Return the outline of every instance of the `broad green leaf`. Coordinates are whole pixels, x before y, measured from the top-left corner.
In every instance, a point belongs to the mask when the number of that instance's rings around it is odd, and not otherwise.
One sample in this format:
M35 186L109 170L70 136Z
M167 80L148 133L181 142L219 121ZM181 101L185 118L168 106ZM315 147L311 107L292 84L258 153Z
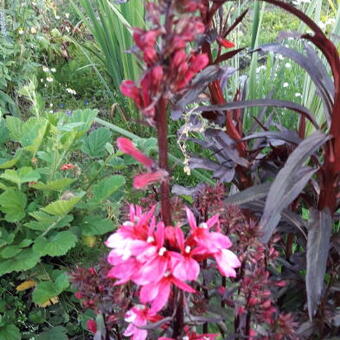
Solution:
M0 144L2 144L8 141L9 139L9 131L6 126L5 121L4 119L0 119Z
M25 215L25 208L27 203L27 199L25 194L21 192L14 189L9 189L0 195L0 209L5 215L5 219L9 222L16 222L21 220Z
M113 223L109 219L105 219L99 216L86 216L81 222L79 225L81 229L82 235L89 236L97 235L101 235L111 231L112 233L113 229Z
M8 169L0 176L0 177L15 184L20 185L24 183L29 182L37 181L40 177L40 175L38 171L30 167L23 167L18 170Z
M61 218L57 216L52 216L47 214L45 215L49 217L49 219L43 219L35 221L31 221L27 223L24 224L24 226L30 229L40 231L44 231L50 228L50 230L66 227L73 219L73 215L67 215Z
M13 324L6 324L2 327L0 327L0 339L7 340L21 340L20 330Z
M23 250L18 246L12 245L6 247L1 250L0 255L3 258L11 258L11 257L15 256Z
M34 151L36 147L40 145L42 139L45 133L48 122L47 120L43 118L31 117L22 125L22 135L21 135L19 140L22 145L26 147L31 147L29 151ZM37 143L35 147L33 146L35 139ZM40 138L40 143L39 141Z
M58 200L54 202L51 203L45 207L41 209L43 211L55 216L63 216L68 214L81 199L84 194L81 194L81 195L71 198L67 200Z
M64 327L60 326L56 326L41 333L37 335L35 339L38 340L49 340L53 339L58 340L68 340L67 331Z
M39 126L39 128L36 134L29 144L26 148L26 149L34 154L38 151L40 147L43 142L44 138L45 135L49 124L47 120L45 119L40 119Z
M84 138L83 143L81 150L85 153L92 157L96 158L103 157L105 154L105 147L106 143L110 142L112 138L112 135L109 129L105 128L98 128L90 133L89 135Z
M31 249L24 249L23 251L16 256L9 259L3 260L0 261L0 276L14 271L24 271L32 268L39 262L40 256Z
M56 234L49 238L42 237L37 239L34 244L33 248L34 252L35 252L41 256L49 255L52 256L61 256L66 254L70 249L74 247L77 241L77 237L70 231L63 231Z
M15 156L12 158L1 159L0 162L0 169L7 169L12 167L17 163L20 158L22 154L22 149L18 149L16 152Z
M75 180L76 179L66 178L61 178L56 180L50 181L46 183L39 182L35 184L31 185L31 187L39 190L48 191L61 191L70 186Z
M115 176L107 177L103 179L95 185L93 187L93 199L91 199L90 203L99 203L107 199L120 188L125 184L125 179L123 176L119 175L113 175Z
M52 281L41 282L37 285L33 292L32 296L33 302L40 305L45 303L46 302L50 299L57 296L65 290L69 285L70 284L67 276L66 273L62 273L57 277L55 281L50 280Z
M10 137L15 141L19 142L22 135L23 123L23 121L16 117L11 116L7 116L6 119L6 126L9 131Z

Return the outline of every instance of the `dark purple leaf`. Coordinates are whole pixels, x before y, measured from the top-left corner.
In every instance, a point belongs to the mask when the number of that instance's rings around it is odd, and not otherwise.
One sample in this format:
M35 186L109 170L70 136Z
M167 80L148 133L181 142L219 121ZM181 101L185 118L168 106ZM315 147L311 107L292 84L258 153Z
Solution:
M227 104L219 105L201 106L196 109L196 111L206 112L213 111L225 111L235 109L251 107L267 107L269 106L286 108L296 112L302 115L308 119L313 124L316 129L320 129L317 123L308 109L298 104L292 102L280 100L270 99L258 99L256 100L250 100L246 101L232 102Z
M234 169L232 162L231 164L221 165L215 162L208 159L203 159L196 157L192 157L189 161L189 165L191 169L196 169L196 168L209 170L214 172L213 173L213 177L220 180L222 182L230 182L233 180L235 173L235 167Z
M172 109L171 116L173 120L177 120L181 118L181 116L185 109L187 105L200 100L198 97L209 84L211 81L218 79L224 75L225 69L221 67L217 66L208 66L193 79L189 88L184 94L177 97L173 105Z
M225 53L219 56L214 62L215 66L216 65L224 61L226 61L230 59L243 50L245 49L243 48L238 48L240 49L233 50Z
M266 197L269 191L271 184L270 182L266 183L265 183L253 186L237 193L227 197L224 202L227 204L238 205L239 205L253 201L257 201L261 199Z
M280 132L274 131L258 132L243 138L243 141L260 138L264 138L268 139L269 142L279 140L287 142L293 144L299 144L301 141L301 139L295 131L287 130L283 131L278 131Z
M330 246L330 240L332 228L332 217L328 209L321 211L312 211L312 222L308 231L306 260L307 264L306 280L307 300L308 310L310 321L315 313L320 300L323 288L324 278L326 271L327 260Z
M225 37L236 28L238 24L240 24L248 12L249 9L247 9L243 12L242 12L240 16L236 18L234 22L224 33L224 37Z
M202 192L205 187L205 185L201 183L194 187L185 187L177 184L173 185L172 190L171 192L176 195L180 195L195 196L201 192Z
M300 143L296 149L289 156L284 166L277 175L269 191L264 210L260 223L263 233L262 241L267 243L270 238L281 217L281 212L297 197L316 170L308 168L301 168L306 160L328 140L329 140L329 136L325 135L317 130L314 134L308 137Z

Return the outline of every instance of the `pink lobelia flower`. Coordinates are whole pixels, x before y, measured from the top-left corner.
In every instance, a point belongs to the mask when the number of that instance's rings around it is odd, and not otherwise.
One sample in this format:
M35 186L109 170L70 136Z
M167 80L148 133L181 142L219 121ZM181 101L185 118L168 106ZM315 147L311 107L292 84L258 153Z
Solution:
M170 272L166 272L162 279L157 282L153 282L142 287L140 293L140 300L144 303L151 302L151 311L155 312L155 313L159 311L165 306L168 301L170 295L172 284L183 290L190 293L194 293L196 292L193 288L181 281L174 277Z
M200 272L200 268L199 264L193 257L195 254L195 250L193 250L191 246L185 243L183 231L178 227L175 230L176 238L179 249L181 250L182 258L178 259L179 258L174 258L173 263L173 269L172 271L174 276L180 280L187 281L196 280Z
M146 325L148 321L155 322L160 320L161 318L160 316L153 312L148 308L143 305L137 305L132 308L126 313L125 317L125 321L130 324L125 331L123 335L126 336L132 336L132 340L146 340L148 331L139 327L147 326Z
M97 329L96 321L92 319L88 319L90 320L87 320L86 325L88 330L94 334L96 333Z
M132 141L128 139L123 137L119 137L117 140L117 145L120 151L121 151L131 156L146 167L150 168L154 163L153 160L148 157L135 147L135 146Z
M153 183L160 182L164 181L168 176L168 172L164 170L160 169L160 170L154 172L150 172L141 174L134 177L133 184L134 188L138 189L142 189L149 185Z
M236 255L228 249L232 244L228 237L218 232L210 232L209 229L216 224L218 224L218 216L216 215L212 217L206 222L202 223L198 226L197 225L196 220L192 212L187 207L186 211L189 224L191 228L191 238L196 242L197 246L195 250L195 255L211 255L215 258L219 270L222 275L229 277L235 277L236 273L234 268L238 268L241 264Z

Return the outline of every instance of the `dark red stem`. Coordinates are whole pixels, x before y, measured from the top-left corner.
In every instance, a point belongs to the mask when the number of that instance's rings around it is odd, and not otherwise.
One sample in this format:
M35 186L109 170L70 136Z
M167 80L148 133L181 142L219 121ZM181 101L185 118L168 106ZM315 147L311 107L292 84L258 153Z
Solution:
M156 123L158 143L159 153L159 167L164 170L169 171L168 164L168 125L167 106L168 102L165 98L161 98L157 105L156 110ZM166 226L171 225L171 212L170 195L169 176L161 184L160 188L161 194L161 214L163 222Z

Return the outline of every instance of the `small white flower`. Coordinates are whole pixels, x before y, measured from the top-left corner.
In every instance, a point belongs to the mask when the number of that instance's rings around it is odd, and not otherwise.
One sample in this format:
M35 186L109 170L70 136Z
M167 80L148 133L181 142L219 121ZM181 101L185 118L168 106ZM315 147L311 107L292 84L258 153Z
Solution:
M48 73L50 71L48 67L44 66L42 67L43 71L43 72Z
M35 27L31 27L30 31L32 34L36 34L37 32L36 28Z
M53 103L50 103L49 107L50 105L51 109L53 107Z
M55 18L57 20L61 19L60 18L60 16L56 15Z
M51 72L54 73L56 72L56 68L51 68Z
M70 16L70 14L69 13L65 13L65 16L68 20Z
M302 97L302 94L300 93L295 93L295 97Z
M53 82L53 78L52 77L48 77L46 78L47 82Z
M41 77L40 82L43 83L44 81L43 77L42 79Z
M18 33L19 35L23 35L24 34L24 30L23 29L19 29Z
M285 82L284 81L283 86L285 88L289 86L289 83Z
M291 69L292 66L291 63L286 63L285 66L287 69Z
M66 88L66 90L69 94L76 95L77 94L76 91L70 88Z
M279 60L283 60L285 58L280 54L279 53L277 57Z

